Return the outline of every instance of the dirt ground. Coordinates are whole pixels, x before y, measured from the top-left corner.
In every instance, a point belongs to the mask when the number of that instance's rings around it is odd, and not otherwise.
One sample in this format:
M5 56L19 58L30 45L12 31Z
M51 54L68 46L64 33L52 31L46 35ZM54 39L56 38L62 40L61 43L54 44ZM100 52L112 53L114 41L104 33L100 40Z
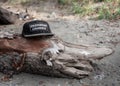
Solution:
M61 11L57 10L52 10L49 12L44 11L36 12L31 13L34 14L35 18L40 19L42 19L48 21L50 25L50 27L53 33L61 38L65 41L70 42L76 44L83 44L101 46L106 46L111 48L115 51L112 55L105 57L100 61L96 61L98 67L95 70L90 76L84 79L82 79L78 80L74 79L56 78L43 76L39 75L34 75L30 74L22 73L18 75L14 75L13 79L11 81L7 82L0 82L0 86L120 86L120 43L120 20L115 21L99 20L90 20L86 18L83 18L81 19L76 16L72 15L61 14ZM23 24L20 25L19 23L16 25L4 26L0 26L1 28L5 28L5 30L10 30L12 29L16 31L17 32L21 33L22 27ZM2 75L4 74L0 74L0 77L4 76ZM46 10L48 7L45 8L45 9Z

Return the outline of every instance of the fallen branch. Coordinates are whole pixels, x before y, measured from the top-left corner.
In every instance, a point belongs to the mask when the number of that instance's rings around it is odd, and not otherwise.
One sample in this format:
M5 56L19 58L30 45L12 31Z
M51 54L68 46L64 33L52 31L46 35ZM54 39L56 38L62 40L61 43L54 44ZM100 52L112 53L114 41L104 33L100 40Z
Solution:
M1 7L0 8L0 24L7 25L7 24L11 24L15 23L18 18L17 19L17 15Z
M3 38L0 39L0 71L6 74L10 75L12 70L13 71L12 73L24 72L38 74L49 76L61 77L74 78L82 78L88 76L94 69L91 63L91 60L103 58L104 57L111 54L114 51L109 48L103 47L87 46L87 48L79 45L78 49L75 45L69 44L69 46L65 45L64 46L64 41L58 40L60 39L55 37L51 38L32 38L27 39L20 37L22 36L17 36L14 38L13 36L13 39Z

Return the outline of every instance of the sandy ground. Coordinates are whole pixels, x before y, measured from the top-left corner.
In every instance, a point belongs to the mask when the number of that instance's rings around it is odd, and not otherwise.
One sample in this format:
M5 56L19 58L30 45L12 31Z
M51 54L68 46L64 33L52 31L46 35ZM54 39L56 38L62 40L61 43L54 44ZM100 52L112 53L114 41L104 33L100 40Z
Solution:
M49 22L52 32L56 34L56 35L60 37L65 41L70 42L76 44L83 44L101 46L106 46L111 48L114 49L115 52L111 55L104 58L100 61L96 61L98 67L95 70L90 76L84 79L79 80L73 79L57 78L41 76L42 75L34 75L30 74L22 73L18 75L14 75L14 78L9 82L0 82L0 86L120 86L120 44L120 20L114 22L113 20L112 22L105 20L97 20L79 19L75 16L63 16L58 15L56 11L55 12L47 13L39 13L42 14L36 17L39 19L43 19ZM21 33L22 27L22 25L16 24L18 25L13 25L2 27L1 25L1 28L6 28L6 30L10 30L12 29L16 31L17 32ZM0 74L0 77L4 76L2 75L4 74Z

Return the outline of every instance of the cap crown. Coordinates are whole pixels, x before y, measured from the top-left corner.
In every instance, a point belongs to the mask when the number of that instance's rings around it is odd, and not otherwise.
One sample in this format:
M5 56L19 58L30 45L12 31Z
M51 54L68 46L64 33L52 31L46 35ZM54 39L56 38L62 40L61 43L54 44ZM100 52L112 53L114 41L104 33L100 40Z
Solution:
M52 36L53 35L50 29L49 24L45 21L39 20L35 20L33 21L27 22L23 25L23 29L22 34L24 37L30 37L37 36L50 35Z

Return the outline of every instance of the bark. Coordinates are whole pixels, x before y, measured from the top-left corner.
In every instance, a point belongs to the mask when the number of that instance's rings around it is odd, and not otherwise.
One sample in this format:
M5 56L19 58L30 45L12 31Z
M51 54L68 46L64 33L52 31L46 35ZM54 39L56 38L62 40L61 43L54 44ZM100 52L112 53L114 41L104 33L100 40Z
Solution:
M68 43L67 43L56 37L50 38L32 38L27 39L23 38L20 36L15 36L17 37L13 37L13 39L3 38L0 39L0 71L6 74L10 75L14 73L23 72L38 74L49 76L59 77L76 78L82 78L87 76L94 70L94 66L92 64L92 60L97 59L99 59L111 54L113 51L109 48L103 47L99 47L83 45L76 45Z
M4 25L8 24L12 24L16 22L15 21L17 20L17 15L16 15L13 13L1 7L0 8L0 24L6 24Z

